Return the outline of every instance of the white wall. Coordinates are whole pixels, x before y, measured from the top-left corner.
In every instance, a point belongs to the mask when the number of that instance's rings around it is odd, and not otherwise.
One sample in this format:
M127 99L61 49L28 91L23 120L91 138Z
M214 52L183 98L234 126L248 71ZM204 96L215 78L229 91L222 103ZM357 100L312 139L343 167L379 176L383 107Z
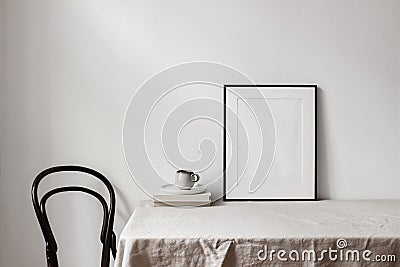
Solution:
M112 180L118 195L117 229L120 230L139 200L145 197L130 178L124 163L121 146L121 128L124 112L131 96L143 81L153 74L168 66L194 60L207 60L223 63L239 69L259 83L317 82L321 89L319 100L319 198L399 198L400 174L400 2L395 0L374 1L356 0L324 1L315 0L295 1L147 1L63 0L58 1L0 0L1 58L0 213L0 266L45 266L44 245L32 208L30 197L30 185L36 173L50 165L71 163L87 165L100 170ZM50 211L60 245L61 263L65 266L97 266L100 253L98 239L100 212L95 203L82 196L76 195L70 202L65 195L52 201ZM73 216L81 214L86 222L79 226Z

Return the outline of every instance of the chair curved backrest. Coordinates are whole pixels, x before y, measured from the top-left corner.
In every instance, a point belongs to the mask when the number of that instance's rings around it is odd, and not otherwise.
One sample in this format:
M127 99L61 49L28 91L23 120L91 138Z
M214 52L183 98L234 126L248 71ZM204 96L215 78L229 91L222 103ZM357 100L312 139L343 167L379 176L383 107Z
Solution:
M56 240L53 233L47 216L46 207L47 200L53 195L64 192L82 192L91 195L101 202L103 210L103 220L100 238L102 245L102 250L101 267L109 267L110 259L110 250L114 258L116 254L116 236L113 230L115 211L115 194L112 185L106 177L100 173L90 168L79 166L68 165L66 166L57 166L49 168L38 174L33 183L31 192L34 209L46 243L46 255L48 267L58 267L57 249L58 249ZM38 194L38 188L41 181L47 176L53 173L58 173L61 172L80 172L92 175L98 179L107 187L109 194L109 207L103 197L98 193L85 187L77 186L69 186L56 188L45 193L39 201Z

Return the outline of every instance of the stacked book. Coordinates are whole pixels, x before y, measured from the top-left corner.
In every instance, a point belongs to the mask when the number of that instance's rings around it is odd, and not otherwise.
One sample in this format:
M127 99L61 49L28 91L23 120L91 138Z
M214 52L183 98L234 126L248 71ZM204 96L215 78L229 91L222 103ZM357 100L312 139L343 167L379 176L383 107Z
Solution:
M160 206L209 206L211 203L211 193L209 192L203 192L205 193L187 195L169 194L157 194L153 195L153 202L155 207Z

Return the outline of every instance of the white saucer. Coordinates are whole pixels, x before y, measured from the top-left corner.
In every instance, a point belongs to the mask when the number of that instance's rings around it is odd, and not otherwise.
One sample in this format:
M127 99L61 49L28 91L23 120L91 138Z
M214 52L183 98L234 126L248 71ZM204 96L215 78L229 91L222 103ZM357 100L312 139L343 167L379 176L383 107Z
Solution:
M186 195L199 194L205 192L206 188L206 186L205 185L197 184L195 185L190 189L185 190L181 189L175 185L173 184L166 184L160 187L165 192L170 194L181 195Z

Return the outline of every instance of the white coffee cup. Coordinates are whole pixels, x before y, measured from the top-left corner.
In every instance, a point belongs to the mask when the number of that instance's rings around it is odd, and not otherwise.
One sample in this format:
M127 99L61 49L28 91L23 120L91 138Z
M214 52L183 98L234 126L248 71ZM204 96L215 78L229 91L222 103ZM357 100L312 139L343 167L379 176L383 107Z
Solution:
M194 185L195 183L199 181L200 177L199 175L194 173L193 171L185 170L179 170L176 172L175 179L175 185L179 187L180 189L187 190L191 189Z

